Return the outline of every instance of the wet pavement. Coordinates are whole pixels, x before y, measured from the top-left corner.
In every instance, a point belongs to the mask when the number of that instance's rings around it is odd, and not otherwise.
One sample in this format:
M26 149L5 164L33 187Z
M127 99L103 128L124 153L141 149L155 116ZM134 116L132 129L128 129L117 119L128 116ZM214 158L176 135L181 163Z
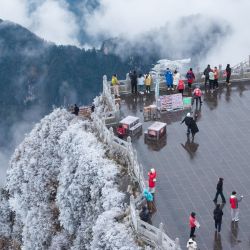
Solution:
M158 144L146 144L144 140L144 134L132 141L137 151L139 161L143 164L145 177L149 169L153 167L157 170L156 203L157 212L153 216L153 224L157 226L163 221L166 233L173 239L179 236L182 249L186 249L185 245L189 237L189 216L192 211L196 212L198 220L202 226L196 232L196 240L200 249L216 250L223 249L250 249L250 164L250 83L236 83L231 87L222 87L213 93L209 92L205 93L202 108L197 110L193 109L198 115L197 125L200 131L195 137L194 142L188 140L186 134L186 126L179 123L188 111L181 111L162 113L161 121L167 122L167 138ZM224 192L227 202L223 210L224 214L221 235L215 233L213 215L214 203L213 203L218 177L224 177ZM122 97L122 116L133 115L138 116L143 121L143 107L152 104L154 100L154 94L144 97L137 97L129 95ZM229 197L233 189L239 194L243 194L244 198L240 205L240 222L231 224ZM154 122L150 121L143 123L143 132Z

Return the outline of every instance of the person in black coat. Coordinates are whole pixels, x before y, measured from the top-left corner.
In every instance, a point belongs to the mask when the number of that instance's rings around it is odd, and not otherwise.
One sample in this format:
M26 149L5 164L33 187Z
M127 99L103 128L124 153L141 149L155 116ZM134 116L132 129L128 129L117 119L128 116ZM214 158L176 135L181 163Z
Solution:
M222 218L223 214L222 208L220 204L217 204L215 209L214 210L213 214L214 216L215 226L215 230L219 232L221 231Z
M182 120L181 125L184 121L185 123L185 124L187 127L187 135L189 136L191 130L190 125L192 123L193 119L193 116L192 118L190 113L187 113L186 117Z
M209 72L211 72L211 68L209 64L208 65L204 71L203 73L205 77L205 83L204 81L205 84L205 88L206 86L209 81Z
M218 196L220 195L222 199L222 203L224 203L225 205L226 201L226 200L223 193L223 181L224 179L220 177L218 182L217 185L217 189L216 187L217 191L215 197L213 201L215 202L213 203L217 203Z
M134 72L131 74L130 73L131 85L131 89L132 93L137 93L137 75L136 71L132 71Z
M226 71L226 81L227 85L228 85L232 84L230 83L231 71L230 64L227 64Z
M199 132L199 130L195 120L193 118L190 122L190 125L189 125L192 135L192 142L194 139L195 134Z
M149 211L145 205L144 207L143 205L142 210L139 215L141 220L145 222L150 223L150 215Z
M75 103L73 115L74 113L77 117L79 112L79 108Z

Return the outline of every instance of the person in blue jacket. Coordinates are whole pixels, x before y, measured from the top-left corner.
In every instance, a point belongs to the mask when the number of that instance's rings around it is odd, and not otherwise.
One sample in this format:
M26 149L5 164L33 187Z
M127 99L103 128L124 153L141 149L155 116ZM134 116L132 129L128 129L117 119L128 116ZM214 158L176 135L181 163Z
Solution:
M165 75L167 87L168 87L168 89L169 91L171 87L172 90L174 90L173 85L173 75L172 71L168 68L167 69Z

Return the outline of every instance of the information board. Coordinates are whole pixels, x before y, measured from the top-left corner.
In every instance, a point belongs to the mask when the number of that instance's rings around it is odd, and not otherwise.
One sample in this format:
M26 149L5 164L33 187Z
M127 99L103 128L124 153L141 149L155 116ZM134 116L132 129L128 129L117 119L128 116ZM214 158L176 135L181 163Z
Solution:
M191 108L192 106L192 98L190 97L184 97L183 100L183 105L184 109Z
M171 95L164 95L159 97L160 109L162 111L171 111L176 110L183 109L183 105L182 94L175 94Z

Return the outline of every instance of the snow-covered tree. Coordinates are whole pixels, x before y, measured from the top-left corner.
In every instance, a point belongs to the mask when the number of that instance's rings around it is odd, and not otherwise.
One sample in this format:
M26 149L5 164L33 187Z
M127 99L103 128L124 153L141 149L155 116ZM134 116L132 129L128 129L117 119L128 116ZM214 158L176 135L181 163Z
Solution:
M84 249L138 249L128 225L122 221L116 221L116 216L123 214L125 210L124 201L124 194L118 190L118 180L119 166L112 160L106 158L106 148L91 131L86 131L86 121L80 120L63 109L56 109L38 123L16 150L11 160L11 165L7 175L7 187L10 197L2 205L3 209L0 213L0 221L4 226L0 233L7 236L10 232L7 215L11 210L15 212L15 218L11 236L26 250L65 249L79 250Z

